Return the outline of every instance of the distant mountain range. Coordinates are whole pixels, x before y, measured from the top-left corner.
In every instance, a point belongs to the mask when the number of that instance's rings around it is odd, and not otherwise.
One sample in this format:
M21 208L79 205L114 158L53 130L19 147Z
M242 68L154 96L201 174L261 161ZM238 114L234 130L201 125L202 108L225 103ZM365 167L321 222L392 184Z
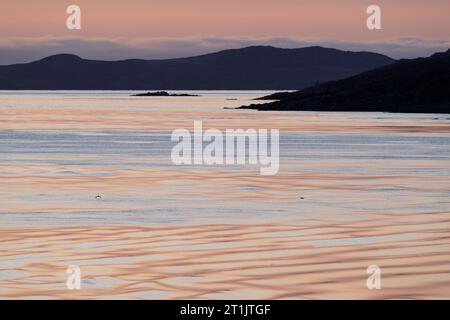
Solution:
M313 86L300 91L289 93L278 93L261 99L279 101L263 104L240 107L246 109L301 111L374 111L412 113L450 113L450 49L442 53L437 53L427 58L421 58L409 60L401 60L395 63L342 80L329 82Z
M383 55L369 52L352 52L320 47L311 47L295 49L283 49L267 46L257 46L230 50L188 58L161 60L143 60L103 61L87 60L71 54L62 54L51 56L35 62L5 66L0 66L0 89L69 90L202 90L241 90L264 89L280 90L287 89L301 89L320 82L341 79L372 69L393 63L395 60Z

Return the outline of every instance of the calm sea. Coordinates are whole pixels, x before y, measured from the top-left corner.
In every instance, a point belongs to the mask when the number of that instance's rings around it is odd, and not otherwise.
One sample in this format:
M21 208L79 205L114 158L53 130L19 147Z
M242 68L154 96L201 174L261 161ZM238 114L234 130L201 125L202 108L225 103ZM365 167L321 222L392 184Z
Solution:
M255 103L252 99L272 92L238 91L183 92L201 95L197 97L131 97L132 92L120 91L62 92L0 91L0 225L60 225L170 223L237 222L241 223L259 221L300 222L306 220L362 220L385 216L450 212L450 115L420 114L283 112L265 112L225 109ZM169 157L174 144L170 139L173 129L191 129L195 120L202 120L205 128L280 129L280 169L276 176L260 176L258 166L175 166Z

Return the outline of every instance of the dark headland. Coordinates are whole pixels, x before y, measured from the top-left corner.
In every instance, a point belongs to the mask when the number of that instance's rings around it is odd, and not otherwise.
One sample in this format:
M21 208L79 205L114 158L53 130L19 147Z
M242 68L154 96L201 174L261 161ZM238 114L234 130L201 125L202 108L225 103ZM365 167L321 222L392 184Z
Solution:
M401 60L393 64L359 74L343 80L329 82L313 86L299 91L279 93L261 98L258 100L276 100L276 101L264 104L255 104L239 108L246 109L292 111L350 111L420 113L450 113L450 49L442 53L437 53L427 58L422 58L407 60Z
M0 66L0 90L118 90L261 90L265 89L276 90L298 90L321 82L340 79L395 62L396 61L382 54L366 52L352 52L320 47L310 47L295 49L283 49L267 46L257 46L238 49L227 50L195 57L160 60L143 60L135 59L119 61L107 61L87 60L71 54L63 54L52 56L30 63Z

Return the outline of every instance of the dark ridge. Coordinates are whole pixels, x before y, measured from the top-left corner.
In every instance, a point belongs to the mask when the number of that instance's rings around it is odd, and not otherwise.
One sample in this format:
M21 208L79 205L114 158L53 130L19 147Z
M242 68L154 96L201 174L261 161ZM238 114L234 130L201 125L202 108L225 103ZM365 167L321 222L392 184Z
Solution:
M253 90L259 89L282 90L298 90L320 82L340 79L395 62L390 58L380 54L364 52L351 52L319 47L312 47L296 49L283 49L267 46L256 46L239 49L234 49L193 57L163 60L145 60L133 59L118 61L100 61L83 59L75 55L67 54L55 55L30 63L0 66L0 89L69 90Z
M355 111L417 113L450 113L450 49L445 52L435 54L427 58L422 58L407 60L401 60L396 63L341 80L328 82L310 87L296 92L283 92L260 98L260 100L278 100L271 103L239 107L245 109L295 111Z
M79 62L83 60L83 59L76 55L72 54L58 54L56 55L52 55L37 61L36 62L46 63L51 62L65 63L70 62Z

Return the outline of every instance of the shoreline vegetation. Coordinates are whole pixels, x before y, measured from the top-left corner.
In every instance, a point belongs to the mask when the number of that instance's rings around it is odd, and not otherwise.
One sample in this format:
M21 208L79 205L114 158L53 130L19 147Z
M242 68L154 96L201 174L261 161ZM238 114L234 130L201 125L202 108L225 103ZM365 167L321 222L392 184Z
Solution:
M435 54L427 58L420 58L408 60L401 60L395 63L342 80L328 82L309 87L295 92L280 92L254 100L272 100L272 102L261 104L253 104L246 106L242 106L236 109L254 109L262 111L322 111L353 112L387 112L410 113L450 113L450 49L445 52Z

